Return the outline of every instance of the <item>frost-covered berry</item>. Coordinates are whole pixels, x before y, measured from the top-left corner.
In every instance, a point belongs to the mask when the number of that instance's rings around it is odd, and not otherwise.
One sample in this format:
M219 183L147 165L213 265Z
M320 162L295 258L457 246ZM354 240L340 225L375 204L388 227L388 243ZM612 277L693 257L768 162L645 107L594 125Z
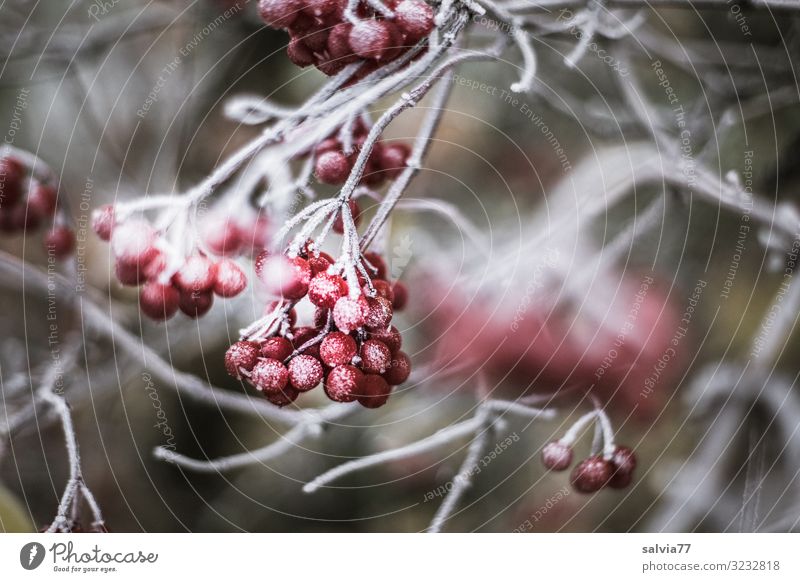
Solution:
M434 14L432 9L428 4L421 0L403 0L394 8L395 18L395 22L400 30L406 34L408 42L415 42L429 35L433 29L434 23Z
M308 296L310 301L317 306L329 309L333 308L338 300L342 297L347 294L348 287L344 279L340 276L336 275L331 275L324 272L314 275L309 284Z
M332 367L342 364L349 364L353 358L357 353L357 346L355 341L352 337L341 332L330 332L322 341L320 345L320 357L325 364Z
M395 178L406 166L410 151L406 144L397 143L385 146L381 149L379 159L379 167L391 178Z
M287 47L287 55L291 62L297 66L303 68L315 64L316 60L312 50L300 39L296 38L292 38Z
M363 254L363 262L367 272L371 274L373 278L386 280L387 276L387 265L381 255L375 252L370 251Z
M363 295L355 299L346 296L339 299L336 303L333 309L333 314L334 322L341 331L348 333L364 325L369 314L369 305Z
M362 406L372 409L382 406L387 402L393 388L381 376L373 374L365 374L361 382L358 401Z
M186 258L185 262L173 276L173 282L178 289L184 294L195 293L204 293L212 290L214 286L216 278L216 266L206 255L194 254Z
M289 340L283 337L274 336L266 339L261 346L261 355L266 358L274 359L282 362L288 358L292 353L294 348Z
M363 373L354 366L345 364L337 366L330 371L324 382L324 388L325 392L330 399L339 402L352 402L357 399L360 389L360 384L364 377Z
M364 372L370 374L382 374L386 372L392 359L392 354L388 347L380 341L373 339L369 339L362 344L360 353L361 359L361 367Z
M273 28L287 28L296 20L300 13L303 3L299 0L260 0L258 5L259 15L266 24Z
M386 281L381 279L375 279L370 282L377 296L386 298L390 304L394 301L394 294L392 285ZM370 290L368 286L365 284L362 290L365 294Z
M165 253L158 249L156 249L151 260L150 260L141 268L141 272L145 280L156 280L167 267L167 257Z
M319 329L311 327L300 327L293 331L292 343L294 350L298 351L303 349L302 353L315 357L320 359L320 343L317 339L321 332ZM304 348L303 347L306 343L313 340L316 342L311 345Z
M213 288L214 293L222 297L229 298L240 294L245 288L247 284L247 279L244 272L235 261L228 259L223 259L216 264L215 277Z
M0 158L0 208L8 208L14 205L20 199L22 192L22 179L24 175L25 169L21 162L15 158L10 156Z
M548 469L555 471L562 471L567 469L572 462L573 456L573 452L572 448L557 441L553 441L546 444L542 450L542 463Z
M115 275L121 284L127 286L139 286L148 279L143 272L144 271L137 266L132 266L117 262L114 266Z
M111 235L110 244L117 261L129 266L144 266L155 257L157 250L155 244L157 235L154 229L144 221L127 221L115 226Z
M179 307L182 312L189 317L194 318L198 318L203 316L210 310L213 305L214 296L210 290L205 292L180 292Z
M57 192L53 187L43 184L37 184L29 191L26 202L28 213L42 220L51 217L55 212L57 205Z
M260 277L270 293L291 300L298 300L304 297L307 292L311 276L311 270L306 260L300 257L289 259L283 255L266 257L261 266Z
M234 220L220 213L214 213L212 216L204 220L200 228L200 235L205 245L212 254L219 256L234 256L240 252L245 242L242 229Z
M286 406L294 402L299 397L299 392L295 389L288 385L281 390L274 392L264 392L265 398L271 403L277 406L282 407Z
M45 234L43 242L45 250L56 258L61 259L67 257L73 252L75 245L75 236L73 231L65 225L56 225Z
M631 448L623 446L617 446L611 459L613 473L608 483L609 487L616 489L626 488L631 483L633 476L633 472L637 464L636 456Z
M369 311L365 321L366 327L370 329L386 329L392 320L393 312L392 303L384 297L379 296L372 298L367 298L366 300L369 307Z
M265 358L259 360L253 368L251 374L251 382L261 391L267 393L276 393L281 391L287 386L288 380L288 371L285 365L277 360L269 358Z
M327 270L334 262L334 259L326 253L322 252L317 256L311 255L307 259L313 275L316 275Z
M392 326L384 330L371 330L369 334L369 338L377 340L385 344L393 354L397 353L402 347L402 336L395 326Z
M308 355L302 354L294 357L290 362L288 366L289 380L292 387L301 392L310 390L317 386L322 380L324 371L322 365L318 359Z
M94 210L92 214L92 229L102 241L109 241L111 238L116 219L113 205L104 205Z
M153 320L160 321L166 320L172 317L177 311L180 298L180 293L173 285L166 285L156 282L148 282L141 288L139 301L141 311Z
M340 62L344 64L358 60L358 56L354 54L349 42L349 36L352 29L352 24L345 22L340 22L331 28L327 41L326 47L331 60L335 62Z
M363 58L379 61L385 60L395 49L397 36L396 27L387 21L369 19L360 21L354 25L350 32L348 39L350 46L355 53Z
M574 489L579 492L584 493L593 493L598 491L606 485L611 477L613 470L611 463L603 459L602 456L592 456L580 462L575 468L571 476L571 482Z
M399 385L405 382L411 374L411 361L407 354L399 350L397 353L393 355L390 363L386 371L383 376L390 385Z
M231 345L226 352L225 357L225 368L228 374L237 379L241 379L241 369L251 371L257 362L259 355L259 344L249 341L238 341Z
M315 163L315 177L322 183L333 185L339 185L345 182L350 172L351 168L350 162L345 155L340 151L334 150L325 152L319 155Z
M408 300L408 289L401 281L396 281L393 287L394 296L393 305L393 309L396 311L402 311L406 307Z

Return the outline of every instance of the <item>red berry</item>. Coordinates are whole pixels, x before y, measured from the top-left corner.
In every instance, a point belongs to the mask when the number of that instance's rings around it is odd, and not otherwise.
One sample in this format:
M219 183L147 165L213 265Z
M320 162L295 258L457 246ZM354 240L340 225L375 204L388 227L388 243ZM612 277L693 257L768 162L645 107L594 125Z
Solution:
M376 252L369 251L363 254L363 263L367 272L371 274L371 278L386 279L388 272L386 263L382 257Z
M392 144L382 148L378 162L381 169L390 178L394 178L398 176L406 166L410 151L407 145L403 144Z
M580 462L575 468L571 476L571 482L574 489L579 492L584 493L593 493L598 491L606 485L611 477L613 470L611 463L603 459L602 456L592 456Z
M197 293L204 293L212 290L214 286L216 278L216 266L209 258L204 255L198 254L193 254L186 259L184 263L177 272L173 275L173 282L178 289L184 294Z
M356 300L346 296L339 299L334 306L333 313L334 322L341 331L348 333L364 325L369 314L369 305L364 297L360 295Z
M156 280L162 272L166 269L167 263L167 257L161 250L156 249L152 259L145 265L141 268L141 272L145 279L146 280Z
M9 208L16 204L22 195L22 181L25 171L25 169L21 162L15 158L9 156L0 158L0 208Z
M212 307L214 298L212 292L209 291L205 292L180 292L179 308L184 314L192 318L199 318L206 314Z
M325 392L330 399L339 402L352 402L356 400L360 391L360 384L364 377L363 373L352 365L339 365L332 369L325 380L324 385Z
M387 299L391 304L394 299L394 293L391 284L382 279L373 279L371 282L377 296ZM361 290L366 294L369 290L369 286L365 285Z
M348 39L350 46L354 53L364 58L382 61L396 48L396 28L387 21L370 19L360 21L354 25L350 32Z
M310 301L317 306L329 309L333 308L339 298L347 294L348 286L342 277L337 275L330 275L324 272L318 274L312 278L309 284L308 296Z
M278 393L287 386L288 378L288 370L280 361L269 358L259 360L253 368L251 374L251 382L260 390L266 393Z
M331 332L325 336L320 345L320 357L325 364L332 367L342 364L349 364L353 358L357 353L357 346L355 341L352 337L341 332Z
M313 276L326 271L334 262L333 258L326 253L322 252L317 256L310 255L308 260Z
M302 9L304 13L318 18L324 16L332 14L341 8L340 0L305 0L305 4Z
M166 320L172 317L177 311L180 298L180 293L173 285L166 285L156 282L148 282L141 288L139 301L141 311L153 320L160 321Z
M281 300L274 301L268 302L265 306L263 314L265 316L273 314L277 310L283 308L284 304ZM296 325L297 315L296 309L292 308L286 313L290 327Z
M309 355L302 354L294 357L290 362L288 366L289 380L292 387L301 392L311 390L321 382L323 377L323 367L319 360Z
M572 462L573 456L572 448L557 441L553 441L546 444L542 450L542 461L544 466L548 469L555 471L562 471L567 469Z
M351 170L351 166L349 161L345 155L340 151L333 150L325 152L319 155L315 162L315 177L322 183L333 185L339 185L345 182Z
M240 252L244 244L243 232L240 226L230 218L223 215L215 213L212 217L204 221L201 227L201 237L205 245L212 254L219 256L234 256Z
M291 343L286 338L277 336L266 339L261 346L261 355L266 358L277 360L282 362L290 356L294 349Z
M383 406L387 402L393 388L381 376L373 374L366 374L361 382L358 401L362 406L372 409Z
M307 292L311 276L311 270L307 261L300 257L289 259L283 255L267 257L263 262L260 276L270 293L281 296L286 299L295 300L303 298Z
M36 184L29 193L26 201L28 212L40 219L44 219L52 216L56 210L57 202L57 193L55 189L50 186L41 184Z
M316 59L311 49L301 40L296 38L292 38L287 47L287 55L291 62L297 66L302 67L306 67L316 63Z
M384 330L370 331L369 338L377 340L385 344L390 350L392 354L398 353L402 345L402 336L396 327L392 326L389 328Z
M127 266L136 266L143 267L155 257L157 252L155 245L157 234L150 225L142 221L129 221L115 226L110 241L112 250L117 260Z
M228 259L223 259L216 264L215 275L215 279L213 289L214 293L225 298L233 297L241 293L245 288L247 284L247 279L245 274L238 264L232 260Z
M352 24L345 22L340 22L331 28L327 41L327 50L331 61L345 64L353 62L358 60L358 56L353 53L349 43L349 36L352 28Z
M408 42L415 42L429 35L433 29L434 25L434 16L432 8L426 3L421 0L402 0L394 9L395 17L395 21L398 27L406 35Z
M398 281L394 283L393 290L394 294L393 309L396 311L402 311L406 307L408 300L408 289L402 282Z
M365 323L366 327L370 329L386 329L389 325L392 319L393 313L392 303L387 299L380 296L373 298L367 298L366 300L369 307L369 311Z
M104 241L110 241L116 220L114 207L111 205L104 205L94 210L92 214L92 228L99 238Z
M361 360L361 368L365 373L372 374L381 374L385 373L392 359L392 354L390 350L386 345L379 341L374 339L369 339L363 343L360 352Z
M391 357L392 359L386 371L383 376L390 385L399 385L405 382L411 374L411 361L407 354L401 351L399 351Z
M320 142L315 146L314 151L315 155L318 157L322 154L331 151L337 150L341 150L341 144L338 139L334 138L327 138Z
M238 341L230 346L226 352L225 357L225 367L228 374L237 379L241 379L241 369L251 371L257 362L259 354L259 346L255 342L245 341Z
M611 460L613 474L608 482L608 486L615 489L620 489L625 488L631 483L633 476L633 472L637 464L636 454L628 447L622 446L617 446Z
M351 199L347 201L353 222L356 227L360 224L361 216L361 210L356 201ZM344 234L344 223L340 211L333 224L333 231L339 234Z
M121 284L127 286L138 286L147 280L142 270L137 267L117 262L114 267L116 277Z
M297 19L302 3L300 0L260 0L258 5L259 13L262 19L268 25L273 28L287 28Z
M290 386L287 386L280 391L272 392L265 392L264 395L268 401L277 406L282 407L286 406L294 402L299 395L298 391Z
M321 331L312 327L303 327L294 329L292 343L294 350L299 350L308 342L315 339L320 335ZM307 347L303 351L304 354L314 356L312 357L320 358L320 341Z
M325 25L315 21L315 24L303 35L300 38L309 49L316 53L323 53L326 48L329 34L329 27Z
M75 235L71 229L62 225L56 225L44 236L44 245L47 252L57 258L62 259L68 256L73 252L75 245Z

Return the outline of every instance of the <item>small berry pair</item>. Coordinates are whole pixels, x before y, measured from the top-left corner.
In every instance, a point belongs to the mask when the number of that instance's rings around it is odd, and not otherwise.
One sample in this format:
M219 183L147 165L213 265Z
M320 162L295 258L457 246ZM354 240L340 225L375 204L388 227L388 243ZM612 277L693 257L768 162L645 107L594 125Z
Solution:
M115 273L121 284L131 286L142 286L140 292L140 308L145 315L156 321L163 321L172 317L179 310L189 317L197 318L208 312L212 306L215 295L224 298L234 297L243 291L247 283L246 275L236 262L228 258L213 260L204 253L197 251L184 258L182 265L171 273L167 273L168 256L159 246L159 234L147 221L134 219L117 222L113 206L105 206L95 211L92 224L94 230L101 239L110 242L115 259Z
M63 259L72 254L75 247L75 234L63 221L63 217L58 215L58 193L54 187L43 183L28 175L26 167L16 158L12 156L0 157L0 230L9 233L21 232L30 233L45 224L51 224L44 236L43 244L46 251L58 259Z
M594 455L581 461L574 469L571 476L571 484L576 491L587 494L596 492L605 487L616 489L623 489L630 485L637 462L636 455L630 448L623 446L616 446L610 459L606 459L601 455ZM573 458L573 451L571 447L558 441L554 441L545 445L542 451L542 462L545 467L554 471L564 471L571 465Z

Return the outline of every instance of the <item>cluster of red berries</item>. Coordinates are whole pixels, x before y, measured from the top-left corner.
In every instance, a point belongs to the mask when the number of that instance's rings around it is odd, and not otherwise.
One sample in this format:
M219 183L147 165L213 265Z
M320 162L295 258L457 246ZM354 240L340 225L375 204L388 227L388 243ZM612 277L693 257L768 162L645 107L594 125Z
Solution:
M274 256L264 253L256 260L256 271L259 277L281 301L267 306L269 313L282 304L288 307L289 328L284 335L277 335L258 342L246 340L235 342L226 353L225 362L227 373L238 379L244 379L264 394L269 401L279 406L289 405L303 392L311 390L322 382L327 396L337 402L357 402L368 408L377 408L386 403L393 387L406 381L411 371L410 358L401 350L402 336L391 323L394 312L403 308L407 301L407 290L401 282L388 283L386 264L377 253L365 253L363 258L366 269L375 275L362 281L362 294L351 296L344 277L329 272L335 261L324 252L317 253L307 250L291 260L283 255ZM306 297L315 307L314 326L296 327L297 317L294 304Z
M7 156L0 159L0 230L10 233L23 231L29 233L39 228L42 224L52 223L43 240L45 250L57 258L67 257L73 252L75 245L75 235L69 227L59 222L57 215L57 191L51 186L40 182L29 175L24 165L15 157Z
M334 75L342 70L348 64L360 61L368 63L358 71L359 78L397 58L418 42L429 35L434 26L434 14L430 6L422 0L389 0L383 3L393 12L393 18L388 18L376 11L366 2L360 2L355 12L359 20L353 24L344 17L348 0L259 0L259 13L268 26L277 29L286 29L290 36L287 54L291 61L301 67L313 65L326 75Z
M601 455L594 455L580 462L574 469L571 476L571 484L576 491L583 493L594 493L605 487L616 489L623 489L630 485L637 462L636 455L630 448L623 446L616 446L611 459L606 459ZM571 465L573 458L573 451L571 447L558 441L554 441L546 444L542 451L542 462L546 468L556 471L564 471Z
M134 219L117 222L113 206L108 205L95 210L92 225L97 235L104 241L109 241L115 258L115 273L121 284L131 286L140 286L140 307L142 312L153 320L162 321L169 319L179 310L189 317L196 318L208 312L212 306L215 295L226 298L237 296L246 288L247 276L234 260L227 258L214 260L202 251L196 251L184 258L180 267L172 273L167 273L169 258L166 252L159 247L160 233L146 221Z
M349 155L345 153L344 148L340 140L335 137L329 137L317 145L315 149L315 177L322 183L333 185L340 185L345 182L351 171L370 129L362 122L354 124L353 133L353 150ZM406 166L410 151L409 145L402 143L395 143L387 144L377 141L373 146L366 163L360 183L367 186L378 187L386 180L395 178Z

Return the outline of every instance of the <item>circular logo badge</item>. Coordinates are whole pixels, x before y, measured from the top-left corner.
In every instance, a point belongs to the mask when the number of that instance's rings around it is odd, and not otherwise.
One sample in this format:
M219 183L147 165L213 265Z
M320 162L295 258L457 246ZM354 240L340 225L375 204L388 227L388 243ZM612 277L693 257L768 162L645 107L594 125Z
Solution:
M20 552L20 562L23 568L27 570L34 570L42 564L46 554L44 546L37 542L30 542L23 546Z

